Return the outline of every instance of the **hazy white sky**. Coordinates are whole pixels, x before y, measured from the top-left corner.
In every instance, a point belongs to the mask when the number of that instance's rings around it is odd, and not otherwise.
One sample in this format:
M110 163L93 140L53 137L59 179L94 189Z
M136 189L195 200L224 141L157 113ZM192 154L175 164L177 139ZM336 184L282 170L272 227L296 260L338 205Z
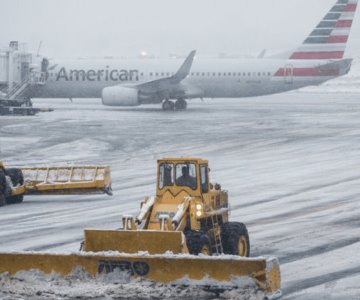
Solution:
M36 51L40 40L44 41L41 54L51 57L76 57L137 56L143 49L158 56L166 56L170 53L186 54L193 49L198 49L198 55L216 55L221 52L232 54L258 53L265 48L271 51L281 51L298 46L337 0L180 0L53 0L0 0L0 46L6 46L9 40L18 40L27 43L29 51ZM360 17L358 11L347 52L357 55L360 51Z

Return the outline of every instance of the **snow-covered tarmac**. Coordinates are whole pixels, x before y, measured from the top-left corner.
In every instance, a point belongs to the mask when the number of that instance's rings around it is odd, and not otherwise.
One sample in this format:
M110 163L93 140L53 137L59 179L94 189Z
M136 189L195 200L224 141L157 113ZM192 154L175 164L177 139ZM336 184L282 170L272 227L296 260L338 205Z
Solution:
M0 158L8 165L17 166L79 164L109 164L112 169L114 197L101 195L69 196L28 196L23 204L0 207L0 251L27 250L65 251L78 249L84 227L119 228L122 214L136 214L141 198L155 193L156 159L166 156L197 156L209 159L212 181L221 183L229 192L231 204L231 219L247 223L250 235L252 256L266 255L277 256L280 261L282 273L283 299L360 299L360 86L350 92L333 90L324 86L315 93L310 90L252 99L192 101L187 112L163 112L158 105L130 108L110 108L102 106L98 100L75 100L73 104L66 100L37 100L36 105L51 106L57 110L32 117L0 117ZM134 296L142 289L135 286L131 294L127 288L123 293L105 294L109 299ZM9 297L4 291L10 280L6 275L0 278L0 298ZM179 298L194 297L210 299L212 295L197 295L191 294L176 294ZM60 298L71 298L71 294L56 292L45 299ZM34 285L33 277L15 283ZM101 289L98 284L94 286L94 300L97 292ZM103 283L102 287L111 289L111 283ZM87 285L85 297L88 293L92 285ZM30 298L19 292L18 297ZM44 292L33 297L44 297Z

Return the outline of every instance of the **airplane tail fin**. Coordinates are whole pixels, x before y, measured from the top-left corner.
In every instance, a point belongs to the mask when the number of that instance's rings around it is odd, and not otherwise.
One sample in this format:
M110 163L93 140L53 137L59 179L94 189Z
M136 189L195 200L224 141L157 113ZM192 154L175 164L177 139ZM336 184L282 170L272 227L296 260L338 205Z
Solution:
M357 7L358 0L338 0L336 4L331 9L317 26L305 40L301 46L297 48L295 52L291 54L290 59L300 60L303 59L315 59L319 60L342 59L343 57Z

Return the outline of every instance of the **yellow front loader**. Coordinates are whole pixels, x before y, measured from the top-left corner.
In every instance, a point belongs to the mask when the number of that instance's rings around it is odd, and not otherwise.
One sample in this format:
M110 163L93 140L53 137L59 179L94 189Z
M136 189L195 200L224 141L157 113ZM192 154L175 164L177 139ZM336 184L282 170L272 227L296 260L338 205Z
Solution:
M112 194L111 187L111 179L110 168L106 166L76 166L54 167L34 167L12 168L5 168L4 164L0 160L0 206L7 204L21 203L25 195L53 195L76 194L103 193Z
M162 283L176 285L194 285L217 290L250 287L263 290L267 297L274 298L281 295L280 268L276 258L250 257L250 243L247 229L244 223L229 221L229 211L228 194L217 184L210 184L208 161L195 158L166 158L158 161L158 170L156 196L146 198L141 203L140 211L136 217L122 216L122 230L85 229L81 253L63 255L44 253L0 253L0 272L14 273L21 270L39 269L47 273L54 271L64 275L68 274L76 267L81 267L93 276L104 273L109 273L117 269L128 273L134 277L142 278Z

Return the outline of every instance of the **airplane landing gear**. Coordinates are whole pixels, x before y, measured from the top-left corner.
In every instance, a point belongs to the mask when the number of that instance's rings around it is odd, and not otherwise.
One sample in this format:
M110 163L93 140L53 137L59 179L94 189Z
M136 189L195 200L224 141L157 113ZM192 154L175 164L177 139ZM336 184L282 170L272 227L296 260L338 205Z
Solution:
M165 111L173 111L175 108L175 106L174 102L173 102L169 100L165 100L162 104L162 109Z
M181 98L174 103L174 102L169 100L165 100L162 104L162 109L165 111L184 110L186 110L187 106L187 101Z
M178 110L186 110L187 106L187 104L186 100L185 100L181 98L179 99L175 102L175 109Z

